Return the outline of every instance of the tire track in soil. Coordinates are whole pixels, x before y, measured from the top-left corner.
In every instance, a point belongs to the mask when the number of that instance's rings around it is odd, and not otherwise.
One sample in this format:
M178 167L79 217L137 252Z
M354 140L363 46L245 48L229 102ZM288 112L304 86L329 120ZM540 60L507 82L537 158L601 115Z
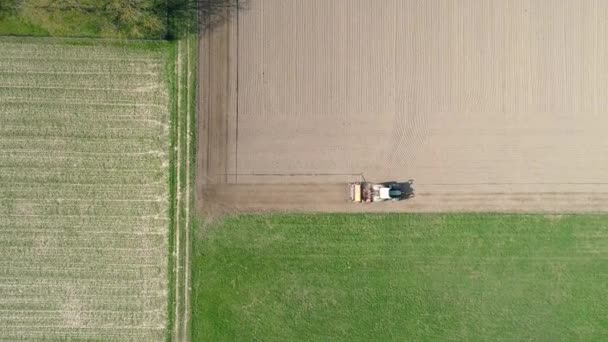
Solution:
M180 326L180 274L179 270L180 266L180 257L181 253L180 246L180 224L181 192L180 179L181 153L181 145L180 147L181 135L180 119L181 109L181 86L180 77L182 68L181 51L181 41L178 41L177 46L176 69L175 73L176 77L177 100L176 131L176 147L176 175L175 179L176 193L176 204L174 212L174 263L173 267L174 279L174 301L175 299L174 308L173 341L181 341Z
M391 148L387 156L384 160L389 161L385 163L377 163L377 165L385 165L382 169L382 174L388 174L392 171L403 168L405 159L405 166L414 161L416 156L416 152L425 141L429 134L428 123L425 115L411 112L407 109L403 111L397 111L394 121L394 129L391 138Z
M600 192L579 192L575 193L565 192L494 192L490 193L449 191L417 193L416 197L404 201L364 204L348 202L347 184L337 184L222 184L208 185L203 192L204 198L213 198L213 202L207 201L202 209L206 214L215 216L225 214L267 212L331 212L346 213L373 212L377 213L398 212L500 212L525 213L577 213L604 212L608 210L608 193L605 188Z
M181 82L177 81L178 93L178 108L176 145L177 151L177 192L175 240L175 294L176 298L173 334L173 341L189 341L190 305L190 238L191 221L190 208L192 196L190 176L191 136L191 102L192 90L190 86L192 81L191 54L190 37L178 42L178 77L182 77L185 69L185 95ZM185 168L184 191L181 190L181 183L180 176L182 168ZM184 214L183 233L180 224L182 205ZM186 95L185 112L181 103L182 97ZM183 57L184 53L186 54L185 67ZM185 127L182 127L182 119L185 123ZM185 146L182 146L182 139L184 139Z
M190 241L191 229L190 225L191 221L190 213L191 195L190 172L191 141L191 126L190 128L191 114L191 68L190 39L186 39L187 59L187 90L186 95L188 100L186 106L186 111L187 115L186 122L186 149L187 153L185 165L186 169L186 193L185 216L186 218L184 236L185 234L184 259L184 307L182 327L183 331L182 335L185 341L190 341L189 327L190 317L190 293L191 289L190 280L190 252L191 248Z

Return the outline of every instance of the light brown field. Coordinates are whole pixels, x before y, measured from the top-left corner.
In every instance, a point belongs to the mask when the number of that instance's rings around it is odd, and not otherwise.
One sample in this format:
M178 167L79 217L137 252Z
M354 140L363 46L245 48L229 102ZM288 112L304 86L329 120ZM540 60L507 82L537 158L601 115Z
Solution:
M268 210L357 211L361 210L424 211L603 211L608 209L608 96L608 1L470 0L254 0L231 22L203 39L201 73L203 84L199 147L199 195L205 203L241 210ZM412 201L375 207L347 204L343 184L361 173L375 181L415 179L417 195ZM314 198L297 195L305 192L298 183L328 185L307 187L316 191ZM262 186L268 183L279 184L271 189Z

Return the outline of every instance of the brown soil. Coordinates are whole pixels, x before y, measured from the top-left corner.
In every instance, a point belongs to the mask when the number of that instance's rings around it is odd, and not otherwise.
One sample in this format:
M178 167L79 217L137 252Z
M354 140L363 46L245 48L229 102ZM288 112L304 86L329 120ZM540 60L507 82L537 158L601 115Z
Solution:
M601 19L601 13L608 13L608 3L585 1L441 1L387 0L379 7L376 0L310 0L253 0L237 19L212 33L201 47L201 99L197 196L202 209L245 211L444 211L571 212L608 210L608 141L605 137L608 83L608 45L602 38L608 33L608 23ZM359 205L346 202L345 184L362 174L370 181L416 180L417 197L406 202Z
M464 187L454 192L417 192L416 197L398 202L369 203L365 204L348 202L347 184L217 184L206 186L202 194L204 199L208 199L202 207L204 213L213 215L220 214L257 212L340 212L348 213L367 212L450 212L472 211L477 212L593 212L605 211L608 198L608 191L602 192L501 192L497 193L485 192L467 192Z

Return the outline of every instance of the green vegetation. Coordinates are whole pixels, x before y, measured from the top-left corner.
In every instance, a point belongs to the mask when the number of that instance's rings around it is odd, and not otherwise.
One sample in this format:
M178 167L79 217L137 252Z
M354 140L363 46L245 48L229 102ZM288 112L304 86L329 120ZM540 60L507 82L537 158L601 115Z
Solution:
M3 18L0 16L0 35L5 36L11 35L22 36L49 36L50 32L40 26L36 25L29 21L26 17L20 16L7 16Z
M5 38L4 42L9 48L0 63L5 99L34 100L39 104L18 112L27 115L34 114L29 121L22 117L20 124L53 123L45 129L40 127L23 133L45 145L48 139L58 140L51 130L68 126L74 142L75 156L63 157L64 142L57 150L50 151L43 149L34 152L45 154L46 162L64 165L79 157L79 144L88 144L86 152L99 157L95 166L87 164L82 176L75 178L86 182L76 184L72 178L67 182L73 194L85 186L100 185L90 197L90 203L104 202L107 182L123 190L122 198L114 188L112 201L121 201L125 220L115 226L129 236L137 229L145 228L139 241L147 245L148 228L138 225L161 225L168 236L159 240L159 231L150 232L156 238L149 246L165 267L160 275L149 275L152 263L146 263L145 277L136 280L167 287L167 295L162 302L157 298L162 292L144 286L131 304L128 300L122 311L106 315L91 309L86 317L101 316L106 329L117 327L115 331L105 337L119 336L151 341L162 335L167 340L180 339L189 329L187 315L189 308L188 286L189 256L185 247L189 245L190 204L193 200L192 187L195 168L189 166L196 158L194 151L197 73L198 34L188 34L196 27L196 0L139 0L126 2L114 0L12 0L0 3L0 35L35 36L66 36L120 38L179 39L172 43L128 40ZM79 333L83 328L77 325L62 332L49 325L47 334L43 335L35 329L28 335L14 332L13 337L55 338L61 332L67 337L92 338L104 335L92 328L88 334ZM138 334L132 334L111 320L132 314L127 323L141 324L154 323L154 327L141 326ZM97 225L97 220L108 222L121 221L122 216L108 210L91 216L91 225ZM118 152L123 144L144 150L134 153L107 152L106 132L112 140ZM0 205L0 220L6 214L12 217L15 206L12 201L4 200ZM48 201L62 203L64 191L42 192ZM128 172L127 186L120 187L122 181L113 179L111 175L121 175ZM0 118L4 119L20 102L11 106L7 102ZM128 215L130 209L144 212L138 221ZM22 158L19 154L28 152L23 145L9 157ZM94 296L84 309L106 299ZM133 313L130 309L138 300L147 302ZM14 117L8 115L5 130L10 130L17 113ZM153 25L154 31L144 21L156 20L164 26ZM71 221L66 229L77 230L83 227ZM95 183L86 183L88 173L95 173ZM88 216L87 212L73 210L73 217ZM51 96L60 95L57 102L48 102L47 93ZM16 173L21 164L9 159ZM157 250L156 242L165 244L165 250ZM58 167L55 171L63 175L70 174ZM150 261L149 256L140 256L142 262ZM141 265L133 261L132 272ZM3 145L12 149L12 142L7 141ZM86 125L80 132L76 131L79 124ZM50 316L50 312L40 311L41 316ZM9 193L21 184L0 193ZM97 321L87 318L94 328ZM65 311L57 310L56 316L63 315ZM124 263L131 259L127 251ZM71 276L80 277L76 269ZM145 159L145 165L138 164L140 159ZM151 206L159 212L149 212ZM80 209L84 204L74 202ZM106 253L105 246L98 253ZM132 253L143 253L136 248ZM121 275L119 266L115 274ZM97 125L89 125L92 119Z
M199 239L195 245L193 277L193 341L263 340L282 341L306 340L381 341L459 340L572 341L605 340L608 335L608 308L606 301L608 278L608 216L464 215L273 215L229 217L217 225L198 229Z
M195 34L201 29L208 29L226 17L247 0L76 0L1 0L0 5L0 35L37 36L72 37L100 37L104 38L165 39L173 40Z
M171 229L169 239L171 252L169 261L172 269L170 276L169 299L169 312L168 323L170 335L174 341L184 340L189 328L187 314L189 307L189 257L191 210L194 198L193 189L196 168L192 166L196 160L195 145L197 84L198 35L189 35L173 43L172 55L175 62L168 71L172 76L171 87L172 99L170 165L170 205Z
M168 189L169 111L170 103L167 80L166 64L175 65L170 55L172 44L164 42L97 41L84 39L12 38L0 38L0 182L0 256L4 264L0 272L0 336L9 340L121 340L160 341L166 338L168 269L169 193Z
M31 168L40 166L40 172L49 172L45 165L49 165L63 185L52 186L54 192L40 190L23 200L49 202L49 210L59 215L56 224L69 231L85 230L79 238L94 241L86 232L102 223L99 234L117 234L117 239L124 237L137 248L130 250L126 247L123 262L131 264L130 277L122 273L123 263L96 264L109 269L114 266L117 280L107 282L112 287L122 285L121 278L140 282L115 290L118 300L106 303L107 298L95 295L82 308L87 311L86 322L71 323L57 318L63 315L79 316L75 310L56 309L54 315L44 310L29 316L30 323L11 316L0 336L11 338L79 338L116 337L152 341L159 338L181 340L188 334L189 287L189 244L190 206L193 200L194 153L198 44L198 9L196 0L100 0L0 0L0 35L170 39L180 38L173 43L126 40L4 38L0 43L3 53L0 63L1 87L0 118L5 126L0 129L0 141L12 154L0 157L0 162L8 163L14 172L0 175L0 181L8 181ZM13 199L18 188L23 186L20 182L0 191L0 195L11 195L0 203L0 219L21 215ZM108 239L101 247L91 252L112 262L114 255L104 255L120 240ZM84 198L70 198L71 207L63 214L66 193L75 196L85 187L89 206L80 203ZM220 10L230 1L220 0L201 0L207 10ZM32 151L27 151L28 143L14 145L4 134L34 141ZM79 269L72 269L65 275L77 279L89 276L89 269L79 273L83 266L77 262ZM48 317L48 324L44 334L31 325L40 317ZM35 281L49 282L59 290L67 291L65 283L53 283L42 273ZM131 296L114 312L124 289L131 291ZM28 289L21 300L28 301L39 296ZM14 325L19 323L25 328L32 326L32 332L18 332ZM25 157L27 152L35 159L44 154L44 160L37 164ZM39 301L42 306L60 297L47 296ZM30 282L17 278L19 286L30 287ZM40 176L33 172L28 179L36 183ZM23 233L34 234L23 221ZM47 214L43 214L40 224L46 226ZM62 244L65 237L58 234L56 243ZM102 282L106 274L101 272L97 281ZM29 315L32 310L25 310L18 315ZM130 215L136 211L142 215L138 218ZM153 259L147 254L150 250L156 254ZM92 326L83 333L83 324ZM70 142L61 141L67 133ZM19 307L11 307L10 311L20 311ZM96 311L98 306L109 312ZM5 227L0 222L0 235ZM141 238L131 239L135 233ZM90 251L88 244L82 251Z
M158 13L148 10L161 2L158 0L145 0L133 1L111 0L25 0L17 2L16 9L0 16L0 35L17 35L79 37L130 38L138 38L159 39L163 38L166 32L166 20Z

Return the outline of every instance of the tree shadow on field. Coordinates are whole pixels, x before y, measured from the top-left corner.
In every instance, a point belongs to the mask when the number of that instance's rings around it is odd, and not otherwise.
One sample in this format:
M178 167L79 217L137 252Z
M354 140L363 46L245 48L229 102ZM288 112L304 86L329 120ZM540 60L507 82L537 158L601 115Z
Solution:
M15 15L18 13L19 9L22 5L23 0L0 0L0 19L2 19L6 17Z
M166 39L171 40L178 39L184 35L196 33L201 34L210 31L229 20L241 10L245 10L248 6L250 0L169 0L167 3L167 35Z
M76 17L92 18L98 21L102 21L130 38L144 38L175 40L191 34L199 34L208 31L225 22L235 15L240 10L246 9L250 0L139 0L135 1L115 0L40 0L31 5L37 10L52 16L61 14L67 18ZM15 14L25 0L0 0L0 16Z

